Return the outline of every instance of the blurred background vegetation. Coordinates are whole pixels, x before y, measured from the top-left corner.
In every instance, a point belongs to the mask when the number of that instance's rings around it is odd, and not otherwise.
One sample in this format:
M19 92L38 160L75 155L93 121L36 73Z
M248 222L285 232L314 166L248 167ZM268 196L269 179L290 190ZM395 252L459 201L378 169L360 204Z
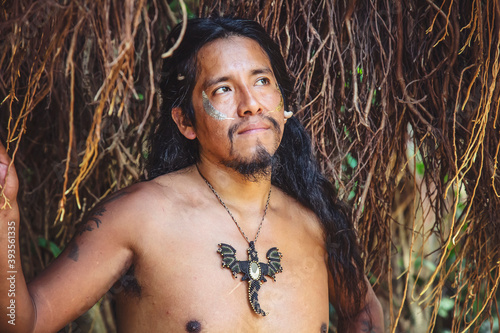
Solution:
M366 271L384 307L387 325L392 332L498 332L498 313L500 190L498 163L500 144L499 101L500 8L497 0L269 0L255 1L221 0L208 1L126 0L0 0L0 137L6 142L20 176L21 238L23 269L28 282L61 252L85 214L107 195L140 180L145 156L145 139L158 112L157 83L165 37L173 26L188 16L234 15L259 21L280 46L295 84L291 107L307 127L323 170L337 186L339 196L352 207L352 217L365 253ZM114 332L113 300L114 288L84 316L62 330L66 332Z

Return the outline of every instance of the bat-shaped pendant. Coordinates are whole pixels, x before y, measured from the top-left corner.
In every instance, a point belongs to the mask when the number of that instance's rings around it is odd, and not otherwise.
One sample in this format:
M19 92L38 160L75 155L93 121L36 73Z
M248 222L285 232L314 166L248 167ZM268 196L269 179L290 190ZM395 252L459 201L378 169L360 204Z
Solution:
M266 275L270 277L276 282L275 274L282 272L281 260L282 255L276 247L269 249L266 255L268 262L267 264L259 262L258 255L253 241L249 242L248 255L248 261L240 261L235 258L236 251L232 246L223 243L218 244L219 248L217 252L222 255L222 267L230 269L234 277L236 278L238 273L243 273L242 281L248 281L248 294L250 304L255 313L266 316L266 312L262 310L258 301L258 292L262 283L267 281L265 277Z

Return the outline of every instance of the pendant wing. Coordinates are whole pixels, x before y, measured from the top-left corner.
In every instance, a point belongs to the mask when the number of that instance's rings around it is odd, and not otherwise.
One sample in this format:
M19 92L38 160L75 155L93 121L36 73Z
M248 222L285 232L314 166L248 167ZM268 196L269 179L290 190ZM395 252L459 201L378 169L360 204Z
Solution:
M275 281L275 274L282 272L281 260L282 256L281 252L275 247L269 249L266 255L266 256L268 260L268 264L261 264L262 270L262 275L267 275L274 279Z
M230 269L232 273L235 278L238 273L242 273L247 275L248 271L248 261L240 261L236 259L236 251L231 245L227 244L221 243L217 252L222 255L222 267Z

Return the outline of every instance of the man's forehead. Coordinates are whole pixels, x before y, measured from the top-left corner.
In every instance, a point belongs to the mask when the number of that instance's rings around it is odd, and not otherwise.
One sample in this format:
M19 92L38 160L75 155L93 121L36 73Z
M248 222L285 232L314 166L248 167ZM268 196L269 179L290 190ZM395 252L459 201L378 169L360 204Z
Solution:
M257 41L247 37L239 36L231 36L217 39L206 44L198 51L197 58L197 81L203 71L203 82L200 82L204 88L211 86L214 84L231 79L231 65L239 64L250 75L270 74L274 76L274 72L268 55ZM230 62L229 66L226 62Z

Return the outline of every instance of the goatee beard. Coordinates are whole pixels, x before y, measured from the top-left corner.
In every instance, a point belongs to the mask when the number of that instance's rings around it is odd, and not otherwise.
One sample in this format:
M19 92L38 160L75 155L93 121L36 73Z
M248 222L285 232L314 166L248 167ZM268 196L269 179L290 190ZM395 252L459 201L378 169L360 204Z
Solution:
M244 176L246 180L254 182L265 179L269 179L271 176L272 167L275 162L276 158L268 152L264 146L258 140L255 154L250 159L237 158L225 161L222 162L224 166L231 168ZM262 117L270 122L276 138L277 146L279 146L279 139L281 136L281 131L278 122L271 117L267 116ZM234 133L236 133L238 128L244 124L240 123L241 124L236 124L231 127L228 132L228 137L231 145L230 154L234 156L235 152L233 142ZM275 150L279 147L275 147Z
M265 148L265 147L260 144L257 147L256 152L252 158L248 160L240 159L237 158L230 161L223 161L223 164L227 167L231 168L239 173L244 176L246 180L254 182L258 182L259 180L268 179L270 178L273 164L276 158L270 154Z

